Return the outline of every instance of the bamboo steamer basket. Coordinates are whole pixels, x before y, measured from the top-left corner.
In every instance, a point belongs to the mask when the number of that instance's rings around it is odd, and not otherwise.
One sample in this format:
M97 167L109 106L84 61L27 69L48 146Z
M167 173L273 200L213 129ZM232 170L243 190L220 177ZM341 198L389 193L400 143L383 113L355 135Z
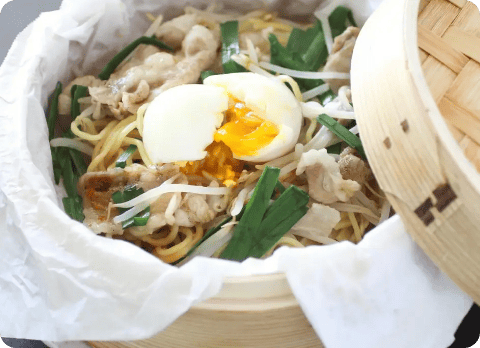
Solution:
M480 177L466 156L480 169L480 113L480 102L473 97L480 87L470 75L480 76L480 18L475 6L465 0L386 0L363 27L356 45L352 65L352 92L359 128L369 161L376 177L396 211L400 214L414 239L441 269L447 273L460 287L480 303L480 255L477 251L480 242L480 217L476 213L475 202L480 202ZM137 348L160 347L164 348L219 347L323 347L292 293L285 276L281 274L226 279L221 292L216 296L193 307L164 331L149 339L125 342L87 342L95 348Z

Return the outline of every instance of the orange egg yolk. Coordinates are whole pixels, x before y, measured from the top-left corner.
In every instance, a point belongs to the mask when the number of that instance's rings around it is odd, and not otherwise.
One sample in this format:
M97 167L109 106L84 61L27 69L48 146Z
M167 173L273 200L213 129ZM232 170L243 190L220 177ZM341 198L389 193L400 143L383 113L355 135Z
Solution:
M187 162L187 163L184 167L180 168L181 172L188 175L193 175L204 176L204 172L220 180L226 186L235 186L243 169L244 162L233 158L232 152L223 142L214 142L205 149L207 151L207 155L203 160Z
M237 157L250 156L257 155L259 150L270 144L279 133L278 127L274 123L262 119L257 116L238 99L231 98L230 106L226 113L226 122L215 134L214 138L217 143L221 141L227 145Z
M226 122L214 135L214 142L206 148L207 156L202 160L189 162L180 170L185 174L202 176L206 173L222 181L225 186L236 186L236 185L244 166L244 162L233 158L234 153L237 157L246 156L252 156L257 154L259 150L270 144L279 133L277 126L271 122L258 117L238 99L231 98L229 108L226 112Z

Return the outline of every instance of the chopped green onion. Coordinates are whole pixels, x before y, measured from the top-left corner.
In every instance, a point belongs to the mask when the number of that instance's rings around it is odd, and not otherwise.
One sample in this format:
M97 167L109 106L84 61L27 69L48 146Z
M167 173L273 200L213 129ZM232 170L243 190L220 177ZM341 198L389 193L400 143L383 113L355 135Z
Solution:
M73 85L71 89L71 96L72 100L71 105L71 116L74 121L79 114L80 116L80 105L78 101L78 99L86 97L88 94L88 87L80 85Z
M260 227L259 231L266 231L269 227L274 225L275 221L280 219L285 216L290 212L302 206L306 205L309 201L309 197L307 193L294 185L290 185L284 192L281 196L268 207L266 211Z
M82 174L86 173L87 169L88 168L86 164L83 156L81 152L75 149L68 149L70 157L71 157L74 167L79 176L84 175Z
M66 191L68 197L73 197L78 194L77 190L75 174L73 170L73 165L69 157L68 160L62 163L62 170L61 172L63 180L64 187Z
M150 207L148 207L142 212L137 215L138 216L133 217L134 226L145 226L147 223L149 219L150 215Z
M273 247L278 240L290 230L293 226L308 210L306 206L309 200L308 194L292 184L267 210L265 216L256 235L252 244L252 248L247 257L261 257ZM293 219L294 216L297 220Z
M327 152L327 153L332 154L337 154L337 155L341 153L342 149L342 143L338 143L333 145L332 145L326 148Z
M301 190L296 186L292 185L283 192L278 199L271 204L266 210L260 224L256 230L248 236L248 239L243 238L240 243L232 240L220 257L241 261L249 257L261 257L275 245L281 237L287 233L299 219L304 216L308 209L306 206L309 200L308 194ZM237 230L245 217L244 215L234 230L234 236L246 232ZM233 256L231 251L227 251L229 249L237 251Z
M73 197L66 197L62 199L65 211L71 218L81 222L85 219L83 212L82 202L81 198L78 194Z
M317 20L314 26L305 31L294 27L291 33L286 47L282 46L274 34L270 34L269 37L271 52L271 63L277 65L294 70L305 71L317 71L321 66L325 64L328 57L328 51L321 22ZM355 22L351 10L339 5L329 16L329 23L332 30L332 34L333 38L341 34L347 28L346 23L348 21L355 26ZM308 80L299 78L295 78L302 92L312 89L323 84L323 80ZM330 90L319 97L320 101L324 105L332 100L334 95Z
M329 22L331 29L333 38L334 38L343 33L348 27L347 22L351 25L357 27L353 14L351 10L343 6L339 6L329 15Z
M56 87L51 97L48 109L47 126L49 134L49 140L52 140L54 136L54 131L58 116L58 110L59 96L62 91L62 86L61 82L57 82ZM52 161L54 176L55 183L58 185L60 181L62 168L60 161L59 163L58 149L51 147Z
M239 54L240 52L239 42L238 27L238 21L229 21L221 24L222 47L221 51L223 68L225 74L243 72L246 70L244 68L231 59L232 55Z
M108 80L110 76L120 64L128 55L134 51L136 47L142 44L152 45L164 50L174 51L174 49L153 36L152 37L142 36L134 41L128 45L113 57L111 61L104 67L99 75L98 75L101 80Z
M206 70L201 73L201 78L202 82L208 77L214 75L216 75L216 73L210 70Z
M134 154L137 149L137 146L133 144L131 144L119 157L116 162L116 163L115 167L124 168L126 167L126 161Z
M283 220L275 226L269 226L268 233L260 234L260 238L258 238L252 248L250 249L247 257L252 257L259 258L265 255L281 238L283 236L307 213L308 209L306 206L302 206L287 215L284 220Z
M54 178L55 183L57 186L60 182L62 168L60 164L57 159L58 156L56 148L51 148L52 155L52 159Z
M318 122L327 127L331 131L338 137L347 143L350 147L355 148L360 155L365 159L366 157L362 144L360 140L356 135L352 133L346 128L329 116L325 114L322 114L317 117Z
M133 199L139 196L145 192L142 188L137 188L134 186L128 186L122 191L117 191L112 194L112 199L115 204L123 203ZM122 228L126 229L133 226L145 226L147 223L150 216L150 206L149 206L135 216L129 219L122 222ZM130 209L126 208L117 208L120 213L124 213L126 211Z
M315 36L310 45L301 56L303 61L305 62L306 68L309 71L316 71L323 65L326 60L328 56L328 52L326 49L325 37L322 33Z
M57 82L56 87L53 94L48 112L47 124L49 133L49 140L53 140L54 134L55 125L57 121L58 113L58 109L59 95L61 94L62 90L62 84L61 82Z
M334 100L337 96L330 88L328 91L321 95L320 95L319 99L323 106L329 103Z
M242 260L248 253L251 244L254 239L268 206L271 197L275 188L280 173L280 169L266 166L255 188L252 196L250 200L246 205L244 214L235 228L232 238L227 247L221 254L221 258L235 260Z
M81 153L77 150L65 148L51 148L54 177L55 182L58 186L62 178L67 197L62 200L65 211L72 218L79 221L83 221L84 217L83 212L82 198L78 195L77 186L80 176L86 172L87 166ZM49 133L49 139L53 140L54 129L58 114L58 101L62 88L62 84L58 82L53 96L50 103L47 122ZM71 114L73 118L77 117L80 113L80 106L77 100L88 95L88 87L79 85L75 85L70 89L72 99L71 108ZM73 138L74 136L70 129L61 136L69 138Z

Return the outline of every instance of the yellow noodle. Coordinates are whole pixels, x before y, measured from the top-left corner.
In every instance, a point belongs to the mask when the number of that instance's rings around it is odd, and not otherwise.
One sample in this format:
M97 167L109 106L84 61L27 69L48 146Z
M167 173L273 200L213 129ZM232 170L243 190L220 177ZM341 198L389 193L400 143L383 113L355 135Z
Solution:
M147 167L152 165L153 164L148 155L146 151L142 141L128 137L124 139L124 142L129 145L133 144L136 145L142 159L144 163Z
M143 137L143 121L145 112L149 104L147 103L145 103L138 109L136 114L137 116L137 128L140 136Z
M108 134L109 134L114 127L117 126L118 122L117 120L112 121L99 133L94 135L84 132L83 132L78 128L78 124L81 120L82 119L78 120L78 116L76 120L72 122L71 127L72 132L78 137L85 140L92 142L96 142L101 140Z
M110 164L107 168L108 170L111 169L115 168L116 164L116 163L118 159L122 154L124 151L123 149L119 148L116 153L115 156L115 160L111 163Z
M136 123L132 118L134 117L130 117L128 118L131 122L122 129L115 137L112 145L110 150L107 153L105 157L107 159L113 157L114 155L118 150L121 146L123 141L127 136L130 132L136 128Z
M180 228L181 232L186 235L185 239L179 243L169 248L165 249L164 249L160 247L155 248L155 251L157 255L162 256L166 256L171 255L178 252L182 250L182 249L187 250L188 247L191 243L193 239L193 234L190 228Z
M201 225L196 225L196 231L190 247L188 248L190 249L203 237L204 233L204 231Z
M98 134L98 133L92 120L88 118L83 118L82 120L81 118L80 124L84 132L95 135Z
M112 129L100 153L96 157L92 157L92 161L89 166L88 169L89 172L96 168L100 163L100 162L104 160L106 156L110 151L115 143L116 143L116 139L118 135L126 126L132 122L132 116L121 121ZM95 155L95 149L94 152Z
M281 81L285 83L287 83L291 86L293 91L296 98L299 102L303 102L303 97L300 89L297 82L291 77L287 75L279 75L277 78Z
M179 251L169 255L162 255L158 254L156 248L153 252L153 254L162 260L163 262L168 263L172 263L179 260L180 259L185 256L187 252L186 249L183 249Z
M268 21L268 22L261 19L255 18L251 18L249 19L244 21L240 24L239 28L239 32L243 32L249 30L247 29L252 28L255 30L259 30L271 27L272 28L276 30L284 31L288 33L292 31L293 27L290 25L282 23L275 21Z
M334 228L334 230L340 230L344 228L350 227L352 225L350 220L341 220Z
M311 141L313 136L313 134L315 131L318 123L316 118L312 118L310 123L309 128L308 128L305 136L306 142L307 143Z
M336 239L339 241L347 240L351 237L352 233L348 228L344 228L346 229L342 229L339 234L338 234Z
M312 245L321 245L321 244L317 242L312 240L305 237L303 237L300 241L301 244L305 247Z
M353 212L349 212L348 215L350 219L357 242L358 242L361 240L362 236L359 225L354 213Z
M360 221L361 219L360 226L360 230L362 237L362 239L364 235L366 230L370 224L370 222L366 220L363 216L364 215L360 215Z
M108 125L108 124L112 122L112 120L105 118L104 119L94 120L92 121L94 124L96 128L103 128Z
M368 188L369 191L376 196L381 199L385 200L386 198L386 197L381 195L374 190L366 181L364 184L366 188Z
M159 247L166 246L170 244L175 240L178 235L179 230L179 226L177 225L172 225L166 237L162 238L155 238L151 235L146 235L141 237L142 240L152 245L152 246Z

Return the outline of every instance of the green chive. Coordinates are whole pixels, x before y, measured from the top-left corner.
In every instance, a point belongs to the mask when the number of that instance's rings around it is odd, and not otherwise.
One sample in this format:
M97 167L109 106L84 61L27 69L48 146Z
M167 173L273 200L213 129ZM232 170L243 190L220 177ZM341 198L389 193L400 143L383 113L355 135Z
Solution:
M206 70L206 71L201 72L201 76L202 84L204 80L208 77L214 75L216 75L216 73L210 70Z
M70 158L69 160L64 163L63 163L61 172L63 180L64 187L67 193L68 198L69 197L73 197L77 194L77 190L75 176L73 169L73 163L72 165Z
M238 21L229 21L223 23L220 25L222 40L222 47L221 51L223 68L225 74L241 72L245 72L245 69L230 58L235 54L239 54L240 52L239 42L238 27L239 26Z
M274 224L274 221L281 220L291 212L297 209L302 206L305 206L309 201L309 195L305 192L297 187L291 184L284 192L280 197L269 206L265 213L265 215L260 226L259 231L265 232L268 228Z
M335 120L326 114L322 114L317 117L318 122L327 127L331 131L338 137L347 143L350 147L355 148L360 155L365 159L366 157L362 144L359 138L354 134Z
M291 228L307 211L306 205L309 200L309 195L297 187L292 185L272 204L268 208L258 230L249 242L250 248L241 256L240 261L250 257L261 257L274 246L276 242L291 229ZM294 216L296 220L292 218Z
M54 136L54 131L58 116L58 109L59 95L61 94L62 90L62 84L59 82L57 82L56 87L54 91L53 96L51 100L50 105L48 112L47 123L49 134L49 140L52 140Z
M99 75L98 75L101 80L109 80L110 76L125 58L131 53L135 50L135 48L141 44L152 45L164 50L174 51L174 49L166 44L159 40L154 37L150 37L142 36L131 43L114 56L112 60L104 67Z
M301 56L303 61L305 64L308 71L317 71L326 61L328 57L328 50L326 46L325 39L323 33L319 33L319 34L315 36L310 45Z
M319 96L319 99L322 105L325 105L329 103L334 100L337 96L330 88L328 91Z
M137 188L134 186L128 186L122 191L117 191L112 194L112 201L116 204L123 203L135 198L144 193L144 190L141 188ZM126 229L133 226L145 226L147 223L150 216L150 207L148 207L142 211L135 216L127 220L122 222L122 228ZM120 214L128 210L128 208L117 208Z
M136 226L145 226L147 223L149 219L150 215L150 207L147 207L144 211L140 212L137 216L133 217L135 227Z
M275 35L270 34L269 37L271 52L271 63L283 67L301 71L317 71L321 66L325 64L328 57L328 51L325 43L325 39L321 22L317 20L314 26L305 31L297 28L293 29L291 33L286 48L281 45ZM347 21L354 25L355 23L351 10L339 5L332 13L329 17L329 22L332 32L334 38L342 33L347 27ZM295 78L301 90L306 91L325 83L321 80L302 79ZM322 104L331 101L332 92L327 92L320 97Z
M347 29L348 25L351 25L357 27L357 25L354 19L353 14L351 10L343 6L338 6L329 16L329 22L333 38L334 38L343 33Z
M70 157L71 157L74 167L79 176L80 176L86 173L87 169L88 168L86 164L83 156L81 152L77 150L73 149L68 149Z
M81 222L83 221L85 217L83 214L83 210L82 201L80 196L76 195L75 197L66 197L62 199L65 211L71 218Z
M126 161L134 154L137 149L137 146L133 144L131 144L119 157L116 162L116 165L114 166L121 168L125 168L126 166Z
M337 155L341 153L342 149L342 144L340 141L339 143L332 145L326 148L327 152L327 153L332 154L337 154Z
M258 238L250 251L249 249L248 255L245 259L248 257L260 258L274 246L300 219L307 213L308 209L305 205L288 214L290 215L286 216L287 217L275 226L270 227L267 233L260 234L260 238Z
M71 96L72 100L71 105L71 116L74 121L79 114L80 116L80 105L78 101L78 99L86 97L88 94L88 87L80 85L73 85L71 89Z
M249 246L259 227L267 209L269 202L274 190L279 177L280 169L266 166L255 188L252 196L250 200L247 204L243 215L235 229L231 241L221 255L223 259L240 260L248 252Z
M60 183L61 175L62 168L59 162L56 157L57 157L57 155L56 148L51 148L52 154L52 159L54 178L55 184L57 185Z

